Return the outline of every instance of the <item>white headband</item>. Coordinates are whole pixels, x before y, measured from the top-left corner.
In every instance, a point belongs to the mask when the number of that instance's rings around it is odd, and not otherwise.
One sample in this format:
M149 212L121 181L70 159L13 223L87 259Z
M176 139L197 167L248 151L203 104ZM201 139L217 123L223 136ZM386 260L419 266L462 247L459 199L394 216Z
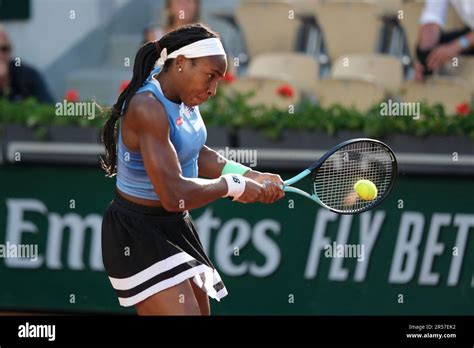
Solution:
M155 66L159 67L163 67L167 59L175 58L179 55L183 55L187 58L196 58L200 57L218 55L222 55L226 56L225 51L221 42L218 38L210 38L208 39L204 39L182 47L168 55L167 53L167 49L165 48L161 51L160 56L155 65Z

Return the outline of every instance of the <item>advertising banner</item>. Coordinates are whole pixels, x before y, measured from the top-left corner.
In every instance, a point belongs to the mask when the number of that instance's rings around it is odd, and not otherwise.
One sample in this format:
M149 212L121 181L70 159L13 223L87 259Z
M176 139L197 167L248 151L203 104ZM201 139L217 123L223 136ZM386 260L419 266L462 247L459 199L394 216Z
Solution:
M306 199L289 193L275 204L240 204L223 199L191 212L206 251L221 275L230 294L219 302L212 301L213 314L312 315L414 315L443 314L462 315L474 313L474 183L468 179L421 176L401 176L389 198L375 210L358 215L339 215L326 210ZM86 167L7 165L0 167L1 188L0 193L0 310L71 312L134 313L131 309L121 308L104 270L101 254L101 217L113 197L115 179L108 179L98 168ZM297 173L285 172L280 175L286 179ZM305 189L311 183L303 181L298 186Z

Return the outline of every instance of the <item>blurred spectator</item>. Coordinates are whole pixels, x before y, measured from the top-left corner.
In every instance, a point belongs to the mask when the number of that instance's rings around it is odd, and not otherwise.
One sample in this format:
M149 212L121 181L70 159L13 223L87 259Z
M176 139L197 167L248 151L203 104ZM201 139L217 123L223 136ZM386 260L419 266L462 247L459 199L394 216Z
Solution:
M167 33L181 26L202 21L201 16L201 5L200 0L166 0L165 9L167 21L165 27L158 27L154 25L145 28L144 33L143 43L158 40ZM236 69L233 63L232 56L233 58L232 52L230 52L228 42L221 37L225 51L226 50L228 58L228 72L233 73Z
M200 20L200 0L166 0L166 7L165 9L167 18L167 22L165 27L150 26L144 30L144 42L159 40L165 34L181 26L194 23Z
M0 24L0 98L5 97L12 101L18 101L30 97L34 97L39 101L43 103L52 103L53 100L43 80L38 72L34 68L27 66L23 61L17 62L11 58L12 45L4 29Z
M417 47L417 60L415 63L415 79L419 81L423 80L425 76L431 75L435 71L440 70L446 62L461 54L474 55L474 0L426 0L425 6L422 12L420 20L421 25ZM442 30L448 10L449 1L465 25L464 29L448 32L443 32Z

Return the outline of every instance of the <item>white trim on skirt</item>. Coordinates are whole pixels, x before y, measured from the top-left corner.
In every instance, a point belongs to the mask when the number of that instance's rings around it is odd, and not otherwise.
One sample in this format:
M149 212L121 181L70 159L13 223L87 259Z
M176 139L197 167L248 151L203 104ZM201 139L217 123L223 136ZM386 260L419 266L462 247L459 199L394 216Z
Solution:
M222 281L218 272L214 269L204 264L200 264L176 275L172 277L159 282L135 295L128 298L118 297L120 305L127 307L132 306L142 301L158 292L176 285L192 277L195 284L200 288L207 293L208 296L219 301L228 294L226 288L224 287L218 291L215 290L214 285ZM164 272L168 271L184 263L194 260L196 259L185 252L181 252L156 263L142 271L128 278L117 278L109 277L110 280L115 290L129 290Z

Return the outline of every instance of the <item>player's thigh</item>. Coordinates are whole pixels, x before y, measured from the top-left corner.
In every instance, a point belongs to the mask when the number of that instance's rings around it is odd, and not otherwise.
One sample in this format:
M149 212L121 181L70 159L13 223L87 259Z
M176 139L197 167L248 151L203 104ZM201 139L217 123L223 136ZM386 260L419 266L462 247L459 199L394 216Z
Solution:
M198 302L195 297L193 289L191 285L191 281L187 279L181 283L159 292L139 303L135 305L136 310L139 315L200 315L201 311Z
M210 309L209 298L206 292L205 292L201 289L192 281L190 281L194 294L199 306L201 314L206 316L210 315Z

